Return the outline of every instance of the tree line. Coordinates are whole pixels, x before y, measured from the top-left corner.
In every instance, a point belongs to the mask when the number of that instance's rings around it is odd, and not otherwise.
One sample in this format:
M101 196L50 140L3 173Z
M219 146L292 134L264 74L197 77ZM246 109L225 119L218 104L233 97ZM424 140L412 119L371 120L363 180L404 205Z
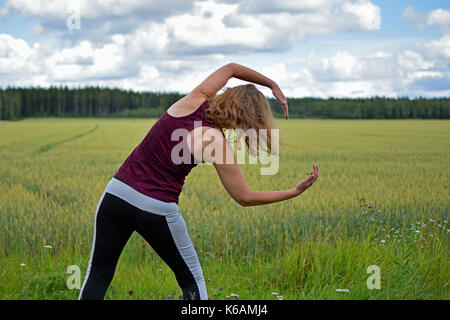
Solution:
M48 88L12 88L0 89L0 120L16 120L29 117L158 117L171 105L185 95L181 93L141 92L111 88L90 87L80 88L57 87L53 86ZM331 98L327 99L313 98L288 98L289 110L290 117L297 118L369 119L450 119L450 98L421 98L411 99L407 97L399 98L373 97L371 98ZM273 112L276 117L283 117L281 106L275 98L268 98Z

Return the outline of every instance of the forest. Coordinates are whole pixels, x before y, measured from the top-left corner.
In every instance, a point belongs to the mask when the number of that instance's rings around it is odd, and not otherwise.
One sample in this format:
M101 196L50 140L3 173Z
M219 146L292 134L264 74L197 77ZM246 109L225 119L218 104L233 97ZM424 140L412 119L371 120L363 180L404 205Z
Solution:
M48 88L10 88L0 89L0 120L18 120L29 117L158 117L172 104L185 95L174 92L141 92L112 88L91 87L79 88L58 87L53 86ZM326 99L309 97L304 98L288 98L289 114L291 118L366 119L450 119L450 98L416 98L412 99L407 97L392 98L386 97L358 98L330 98ZM283 117L281 106L275 98L268 98L275 117Z

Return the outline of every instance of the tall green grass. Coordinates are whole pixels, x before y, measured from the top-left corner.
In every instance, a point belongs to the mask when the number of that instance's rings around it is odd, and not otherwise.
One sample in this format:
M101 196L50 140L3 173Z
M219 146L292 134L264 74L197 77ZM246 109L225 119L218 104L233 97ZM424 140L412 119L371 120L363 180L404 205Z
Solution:
M277 120L282 142L279 172L272 176L260 176L260 166L240 165L252 190L272 190L290 188L308 175L314 162L319 165L320 177L313 187L297 198L265 206L243 208L236 204L226 193L212 165L198 165L187 178L179 204L203 267L208 292L212 299L226 299L232 293L239 294L240 299L276 299L275 292L287 299L449 299L449 240L450 122L430 120L363 120L359 121L331 120ZM128 155L141 140L153 124L155 120L135 119L28 119L23 121L0 124L0 299L75 299L79 291L66 289L66 266L79 265L84 275L91 248L94 212L99 199L108 181ZM135 233L122 253L107 299L165 299L168 295L177 300L180 290L171 271L148 245ZM366 285L369 265L378 265L381 270L381 289L369 290ZM350 292L335 292L346 288Z

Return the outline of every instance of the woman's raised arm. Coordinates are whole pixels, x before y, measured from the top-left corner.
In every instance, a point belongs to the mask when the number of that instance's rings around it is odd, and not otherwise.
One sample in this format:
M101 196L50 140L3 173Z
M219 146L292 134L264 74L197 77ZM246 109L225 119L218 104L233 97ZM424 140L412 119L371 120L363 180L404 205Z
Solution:
M242 80L265 86L271 89L274 95L281 103L287 120L288 116L288 107L286 98L279 87L274 81L254 70L235 63L229 63L216 70L210 75L192 91L192 94L199 94L203 96L208 100L211 100L217 93L227 82L232 77Z

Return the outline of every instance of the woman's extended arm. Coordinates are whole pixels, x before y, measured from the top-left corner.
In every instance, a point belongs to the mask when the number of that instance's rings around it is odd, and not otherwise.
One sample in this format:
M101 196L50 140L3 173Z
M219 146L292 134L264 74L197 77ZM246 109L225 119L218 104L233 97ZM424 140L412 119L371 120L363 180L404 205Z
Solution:
M198 161L213 163L224 187L231 197L242 206L251 206L271 203L289 199L298 196L311 186L317 180L319 175L318 166L314 165L310 176L300 182L293 188L285 190L275 191L253 191L249 188L245 179L237 163L233 150L230 145L222 135L219 130L206 127L200 127L193 130L194 134L188 140L193 148L190 148L193 155ZM203 143L194 144L194 135L198 134Z
M274 95L281 103L287 120L288 116L288 107L286 98L279 87L274 81L254 70L235 63L229 63L216 70L210 75L191 92L194 94L199 94L204 96L208 100L212 99L216 94L227 82L232 77L242 80L265 86L271 89Z
M214 163L216 169L223 185L232 198L242 206L250 206L267 204L290 199L300 195L316 181L318 177L318 165L313 165L313 172L311 172L310 176L298 183L296 187L290 189L275 191L254 191L250 190L241 171L236 163L230 164L220 164Z

